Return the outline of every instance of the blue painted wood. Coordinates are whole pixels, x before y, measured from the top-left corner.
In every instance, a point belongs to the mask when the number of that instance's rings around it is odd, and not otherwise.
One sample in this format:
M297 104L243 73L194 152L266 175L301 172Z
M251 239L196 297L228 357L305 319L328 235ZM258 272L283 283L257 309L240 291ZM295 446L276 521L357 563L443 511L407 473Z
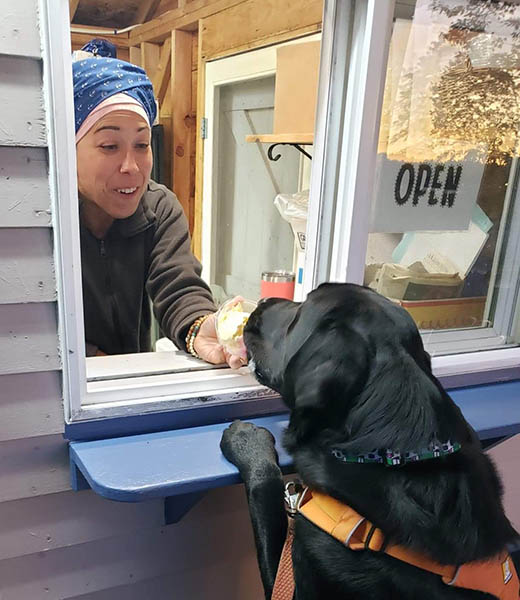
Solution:
M89 483L83 475L72 458L72 456L69 457L70 465L70 476L71 486L73 490L78 491L90 489Z
M201 490L200 492L196 492L173 496L167 497L165 500L164 512L165 518L165 524L167 525L179 522L185 514L187 514L196 503L203 498L206 492Z
M204 400L198 405L188 408L179 409L168 412L161 412L131 416L108 418L65 425L64 438L70 441L89 441L98 439L185 428L240 419L244 420L262 416L285 413L287 409L278 394L270 397L224 402L217 404L212 404Z
M94 491L109 499L123 501L137 501L196 492L239 482L240 478L236 468L222 456L219 446L222 433L229 423L222 423L200 427L87 442L70 442L70 459L80 470ZM267 427L275 436L282 466L290 465L290 458L280 445L283 430L287 424L287 414L250 420L260 426Z
M127 501L137 501L197 492L220 486L238 483L240 478L236 469L222 456L219 446L222 433L227 426L227 422L203 426L102 440L70 443L71 463L79 469L92 488L101 495L112 500ZM520 432L520 381L451 390L450 394L482 440L513 435ZM286 472L291 469L291 459L281 445L283 432L288 422L288 414L256 418L251 421L270 430L275 437L281 465Z

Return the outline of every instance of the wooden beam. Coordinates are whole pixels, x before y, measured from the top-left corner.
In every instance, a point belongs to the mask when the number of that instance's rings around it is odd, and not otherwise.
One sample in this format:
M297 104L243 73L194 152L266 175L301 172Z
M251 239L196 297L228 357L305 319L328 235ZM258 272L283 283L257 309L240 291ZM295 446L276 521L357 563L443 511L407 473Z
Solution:
M191 2L172 10L166 12L151 21L133 29L130 33L130 41L131 45L135 45L148 41L157 42L165 40L170 35L171 31L177 29L192 30L197 28L199 18L204 18L238 4L242 3L244 0L192 0Z
M193 127L193 119L191 111L191 93L192 37L190 33L183 31L176 30L171 32L171 94L173 141L172 161L173 179L173 189L183 208L189 223L190 231L193 231L194 217L193 208L190 201L191 192L190 177L191 169L190 165L191 145L191 127Z
M81 46L96 37L106 39L112 42L118 47L123 47L127 48L129 45L129 37L128 32L118 34L114 34L114 29L106 28L97 28L75 24L71 26L71 40L73 44L76 44ZM81 33L78 33L73 30L77 27L81 29ZM92 33L88 33L91 28Z
M74 21L73 20L78 7L79 1L80 0L69 0L69 8L70 18L70 22Z
M160 106L163 102L168 88L168 84L171 76L172 42L172 37L166 39L160 51L160 57L152 78L152 82L156 97L158 98Z
M202 200L203 178L204 142L201 135L201 126L205 111L205 71L206 61L202 60L201 49L202 45L200 37L202 29L202 21L199 24L199 34L197 62L197 78L196 143L195 185L194 223L192 237L192 250L196 257L200 260L202 255Z
M154 76L160 59L160 55L161 49L159 45L147 42L141 44L141 66L146 72L151 81Z
M207 60L247 50L256 47L268 45L319 31L321 27L323 7L323 0L246 0L240 4L232 7L227 10L204 19L199 42L202 46L202 59Z
M140 66L141 66L141 48L138 46L130 46L129 51L129 62L135 65Z
M135 23L140 24L144 23L150 20L154 15L161 1L162 0L152 0L144 1L146 0L141 0L141 4L135 16Z

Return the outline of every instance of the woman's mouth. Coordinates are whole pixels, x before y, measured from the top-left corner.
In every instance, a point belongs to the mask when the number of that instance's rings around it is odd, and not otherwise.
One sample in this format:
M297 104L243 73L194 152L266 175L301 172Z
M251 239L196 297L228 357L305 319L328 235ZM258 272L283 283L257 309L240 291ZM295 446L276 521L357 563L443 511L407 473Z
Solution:
M139 188L135 187L132 187L128 188L122 188L116 189L117 192L124 195L130 195L134 194L137 190Z

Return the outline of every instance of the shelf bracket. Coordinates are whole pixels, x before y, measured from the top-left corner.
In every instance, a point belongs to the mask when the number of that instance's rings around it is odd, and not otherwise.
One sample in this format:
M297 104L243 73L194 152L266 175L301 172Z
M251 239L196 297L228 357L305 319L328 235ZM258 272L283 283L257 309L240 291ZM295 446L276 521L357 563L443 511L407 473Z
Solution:
M269 160L273 161L277 161L281 158L281 154L279 153L275 156L273 156L273 151L276 146L282 145L286 145L293 146L308 158L312 161L312 156L307 151L303 149L301 145L295 143L283 142L279 142L269 146L267 153Z

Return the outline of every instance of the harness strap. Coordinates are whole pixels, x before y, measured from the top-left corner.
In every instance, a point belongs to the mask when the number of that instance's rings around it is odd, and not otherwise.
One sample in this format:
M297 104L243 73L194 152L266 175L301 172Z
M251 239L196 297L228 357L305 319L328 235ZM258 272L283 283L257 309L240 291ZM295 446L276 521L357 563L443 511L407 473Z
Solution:
M292 560L292 544L294 536L294 518L289 516L286 539L283 548L272 593L271 600L293 600L295 585L294 580Z
M423 555L402 546L391 544L385 545L384 533L350 507L324 494L306 489L301 497L298 509L307 519L354 551L369 549L376 552L383 552L399 560L440 576L446 585L487 592L505 600L519 599L519 582L512 561L507 552L488 561L467 563L459 566L441 565Z

